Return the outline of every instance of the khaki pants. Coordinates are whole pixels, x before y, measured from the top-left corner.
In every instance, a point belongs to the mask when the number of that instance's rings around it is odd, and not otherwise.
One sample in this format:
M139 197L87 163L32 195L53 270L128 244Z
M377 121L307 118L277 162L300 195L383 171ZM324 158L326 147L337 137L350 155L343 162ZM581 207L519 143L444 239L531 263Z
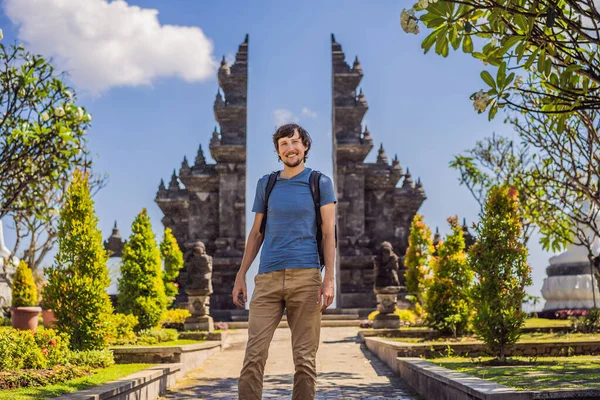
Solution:
M238 384L239 390L239 400L262 399L264 368L268 355L268 349L274 333L282 317L284 308L287 310L287 319L290 328L295 369L293 392L293 400L314 400L316 388L316 355L319 343L321 314L318 302L318 294L321 283L321 274L319 268L298 268L282 270L256 275L255 280L255 289L250 303L249 314L248 340L245 357Z

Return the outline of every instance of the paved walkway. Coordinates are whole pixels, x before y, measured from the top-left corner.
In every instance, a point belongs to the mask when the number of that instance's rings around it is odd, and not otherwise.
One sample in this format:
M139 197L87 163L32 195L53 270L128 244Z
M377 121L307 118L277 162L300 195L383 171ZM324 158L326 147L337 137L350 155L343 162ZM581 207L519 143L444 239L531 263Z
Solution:
M357 340L358 328L322 328L320 345L317 358L318 378L317 399L379 399L412 400L417 398L401 379L393 374L391 370L368 351ZM230 331L231 348L210 357L200 369L190 373L183 379L167 394L166 399L182 400L186 399L237 399L237 380L242 365L247 337L247 330ZM291 399L294 369L290 344L290 331L286 328L277 329L270 348L269 357L265 371L263 399Z

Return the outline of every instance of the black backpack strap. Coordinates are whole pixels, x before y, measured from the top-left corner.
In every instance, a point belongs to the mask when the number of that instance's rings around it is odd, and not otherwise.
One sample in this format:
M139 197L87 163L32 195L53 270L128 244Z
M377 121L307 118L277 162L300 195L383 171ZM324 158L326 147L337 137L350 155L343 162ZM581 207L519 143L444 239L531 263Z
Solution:
M320 178L322 174L319 171L313 170L310 175L309 182L314 205L315 209L316 221L316 238L321 270L323 269L325 262L324 258L324 254L322 244L322 219L320 211Z
M264 199L265 206L265 210L260 229L260 234L264 234L266 226L267 217L268 211L268 202L270 195L277 180L281 171L275 171L270 174L268 180L265 190L265 201Z

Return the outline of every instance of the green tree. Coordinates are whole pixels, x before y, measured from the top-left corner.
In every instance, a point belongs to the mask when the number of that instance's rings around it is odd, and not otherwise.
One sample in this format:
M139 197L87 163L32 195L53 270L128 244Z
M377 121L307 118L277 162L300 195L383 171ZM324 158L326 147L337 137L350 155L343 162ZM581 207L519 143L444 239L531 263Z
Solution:
M91 163L88 157L86 130L90 125L91 117L83 107L77 105L75 92L63 83L64 74L57 74L51 65L44 57L27 52L23 45L0 45L0 177L0 218L10 215L14 218L18 238L12 256L16 254L22 238L29 235L30 242L29 251L25 256L31 269L36 270L40 259L53 247L55 236L48 241L39 236L40 231L53 235L57 229L54 223L47 223L57 212L57 204L53 200L57 191L63 192L74 168L89 168ZM32 251L38 253L39 258L31 257ZM7 275L9 286L12 279ZM48 229L39 228L40 224Z
M596 3L591 0L566 0L558 2L551 0L526 1L482 0L419 0L411 9L401 12L401 25L406 32L419 33L419 22L432 30L421 44L426 53L433 47L436 53L446 57L451 49L463 51L482 61L488 67L480 73L486 86L471 96L475 109L480 113L487 111L491 120L502 107L510 112L508 119L532 154L533 163L518 186L519 195L528 199L522 203L525 216L531 216L541 235L541 243L545 249L556 251L570 242L587 247L591 269L596 260L592 251L593 238L600 235L600 222L597 216L600 205L600 155L600 95L600 56L598 52L600 15ZM595 269L596 276L600 278L600 268ZM531 212L527 208L532 204L536 205ZM470 171L471 177L476 177L475 171Z
M12 307L29 307L37 305L37 289L32 272L25 261L21 260L15 272L12 290Z
M171 228L165 228L163 240L160 245L160 253L164 264L163 275L163 283L164 281L166 295L170 298L174 298L178 292L178 288L176 282L175 282L184 263L183 259L183 255L174 236L173 236Z
M416 298L421 305L424 301L425 283L425 279L430 275L430 268L429 263L434 250L432 242L432 236L431 231L428 226L424 223L422 215L416 213L411 225L409 237L409 245L406 252L405 263L407 268L406 277L406 286L408 293Z
M475 333L481 338L500 361L505 361L505 350L507 345L515 343L520 336L526 316L521 307L527 297L525 287L532 284L531 277L531 270L527 262L527 248L523 242L518 195L515 187L493 187L489 193L482 218L476 228L478 240L469 250L469 263L476 274L477 282L474 287L473 295L476 311L473 323Z
M57 329L68 334L71 339L71 347L76 350L101 349L107 347L109 339L113 334L110 322L113 308L106 290L110 284L107 266L107 255L102 243L102 233L97 227L98 220L94 211L94 204L90 196L89 173L75 170L71 184L68 189L58 224L58 252L55 257L54 265L45 269L48 283L44 290L44 299L47 306L53 310L57 318Z
M447 219L453 232L438 247L438 255L433 265L433 276L431 285L428 290L424 309L427 313L426 321L427 325L444 333L451 333L455 336L465 333L468 327L472 310L472 301L471 294L474 272L469 268L464 250L465 246L462 227L459 225L457 216Z
M160 251L156 244L155 238L147 212L145 208L137 215L132 225L132 233L123 250L121 270L121 276L118 282L118 297L119 311L125 314L132 314L136 316L139 322L136 328L137 331L155 327L159 322L161 316L166 309L168 301L166 296L162 273Z

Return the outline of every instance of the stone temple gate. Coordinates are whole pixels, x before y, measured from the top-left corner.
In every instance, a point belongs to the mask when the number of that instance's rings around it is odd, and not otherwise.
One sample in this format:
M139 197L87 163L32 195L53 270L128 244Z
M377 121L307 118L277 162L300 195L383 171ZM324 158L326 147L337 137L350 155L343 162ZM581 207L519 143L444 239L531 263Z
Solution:
M362 91L355 93L364 73L357 58L351 67L347 64L341 46L332 34L333 140L333 177L338 199L337 215L338 241L336 273L337 285L337 307L342 308L375 308L376 300L373 291L373 258L383 240L389 241L403 261L408 243L409 228L413 217L426 197L420 181L414 182L407 168L406 172L401 168L397 155L390 163L382 144L375 163L364 163L365 158L374 146L372 137L367 128L362 129L362 120L368 108L366 98ZM247 100L248 35L239 47L235 61L230 67L223 58L218 73L219 89L214 104L214 114L219 126L212 134L209 151L216 164L207 164L201 144L192 164L185 156L178 172L174 171L167 187L162 180L155 200L164 213L163 224L172 230L184 254L192 250L193 243L199 240L205 243L207 253L213 257L213 270L212 279L214 291L210 299L211 314L218 320L227 320L237 313L231 299L234 280L242 259L245 244ZM180 273L177 303L186 303L185 286L187 279L187 264Z

